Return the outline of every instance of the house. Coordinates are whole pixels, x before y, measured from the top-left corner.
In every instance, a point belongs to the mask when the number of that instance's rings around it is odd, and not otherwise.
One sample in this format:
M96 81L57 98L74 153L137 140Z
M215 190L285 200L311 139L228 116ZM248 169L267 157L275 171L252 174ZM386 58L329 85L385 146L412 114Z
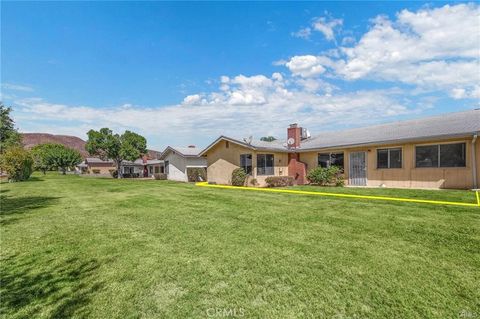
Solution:
M165 149L160 158L164 161L165 168L165 172L169 180L181 181L185 182L189 181L188 176L188 171L191 169L201 169L206 170L207 164L206 158L199 156L201 150L193 145L186 147L175 147L169 146Z
M159 173L164 173L164 168L163 161L158 159L150 159L146 156L143 157L132 162L128 161L123 161L121 167L122 173L124 177L150 177L154 174ZM84 161L77 166L81 174L89 174L109 176L116 170L115 164L113 160L104 160L94 157L87 157Z
M232 171L241 166L260 186L265 186L265 179L269 176L292 176L297 184L305 184L307 171L318 166L325 167L335 164L344 170L346 185L353 186L423 188L451 188L464 189L477 188L480 177L480 138L477 138L480 128L480 109L447 114L426 118L340 131L328 131L310 137L308 132L294 123L287 128L287 138L283 141L270 142L243 140L221 136L199 154L207 159L207 174L209 182L229 185Z
M82 174L108 175L112 172L116 170L113 160L103 160L99 158L95 157L87 157L84 161L77 166Z
M127 161L123 161L121 165L122 175L125 177L150 177L154 175L152 174L164 173L164 164L163 160L153 159L149 159L145 156L142 158L138 159L133 162Z

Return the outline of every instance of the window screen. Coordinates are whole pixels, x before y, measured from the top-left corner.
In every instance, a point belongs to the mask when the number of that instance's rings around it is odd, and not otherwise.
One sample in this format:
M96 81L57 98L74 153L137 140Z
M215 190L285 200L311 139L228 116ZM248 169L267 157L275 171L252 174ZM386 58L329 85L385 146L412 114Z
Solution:
M242 167L248 175L252 173L252 155L250 154L241 154L240 157L240 167Z
M274 155L272 154L258 154L257 157L257 174L260 175L274 175Z

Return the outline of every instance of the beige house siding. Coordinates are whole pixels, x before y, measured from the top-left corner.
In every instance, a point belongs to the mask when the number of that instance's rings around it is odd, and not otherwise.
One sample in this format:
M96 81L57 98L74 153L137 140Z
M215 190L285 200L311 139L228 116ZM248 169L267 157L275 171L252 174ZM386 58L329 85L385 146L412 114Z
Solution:
M240 167L240 154L252 154L252 175L248 180L255 178L260 186L265 186L265 179L269 176L263 175L257 175L256 166L257 168L256 154L274 154L274 176L284 176L288 175L288 155L285 153L255 151L246 147L241 146L232 142L228 142L228 149L227 146L227 141L222 140L210 149L206 154L208 167L207 172L208 181L220 184L231 184L231 175L234 169Z
M396 144L355 148L345 150L337 149L334 150L309 152L300 154L300 161L307 163L307 170L318 167L318 153L330 153L344 152L344 161L346 185L348 185L349 169L349 159L350 153L363 151L367 153L367 186L373 187L377 187L383 184L388 187L409 188L450 188L467 189L473 187L472 156L472 144L471 139L460 139L436 141L431 141L419 143ZM455 143L462 143L466 143L466 167L450 168L415 168L415 145L421 145ZM377 149L383 149L386 148L402 148L402 168L384 169L377 169ZM476 143L477 165L477 181L480 181L479 164L480 150L480 143L478 139Z
M106 175L110 175L110 170L115 169L115 167L113 164L97 163L92 163L94 164L89 163L88 166L87 173L92 174L93 174L93 170L97 170L101 171L97 174Z

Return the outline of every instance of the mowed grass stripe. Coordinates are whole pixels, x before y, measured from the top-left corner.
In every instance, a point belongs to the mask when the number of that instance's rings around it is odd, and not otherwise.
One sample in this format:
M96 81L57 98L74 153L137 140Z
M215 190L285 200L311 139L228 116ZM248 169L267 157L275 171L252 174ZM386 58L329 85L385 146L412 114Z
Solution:
M239 190L245 190L265 192L294 194L305 195L327 196L345 198L367 199L372 200L395 201L401 202L420 203L439 205L468 206L466 207L480 207L480 203L478 191L474 192L476 193L477 203L470 203L449 201L433 200L409 198L366 195L351 194L328 192L298 190L288 189L266 188L261 188L238 186L221 185L211 184L207 182L198 182L195 186Z

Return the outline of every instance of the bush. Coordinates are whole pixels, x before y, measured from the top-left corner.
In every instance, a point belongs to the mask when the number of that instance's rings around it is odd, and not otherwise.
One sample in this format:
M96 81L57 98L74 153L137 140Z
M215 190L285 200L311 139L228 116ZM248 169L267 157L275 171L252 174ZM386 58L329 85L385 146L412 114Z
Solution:
M294 184L294 178L290 176L273 176L265 179L265 183L266 182L268 187L280 187L293 186Z
M206 181L206 172L205 168L187 168L187 173L188 181L191 182L201 182Z
M29 152L20 147L13 147L6 150L1 156L0 161L0 165L1 169L7 173L9 181L15 182L16 181L23 181L29 178L33 171L33 158Z
M163 173L154 173L153 176L155 180L166 180L167 178L167 174Z
M259 184L256 178L252 178L250 181L250 184L255 187L256 186L260 185Z
M114 178L117 178L118 176L118 171L115 169L109 169L109 171L110 175Z
M232 174L231 181L232 186L244 186L248 175L247 174L243 168L238 168L234 170L233 170Z
M92 173L95 174L100 174L100 169L92 169Z
M342 169L336 166L331 166L327 168L318 167L309 171L307 175L307 179L311 184L323 186L333 186L331 185L340 186L344 186L344 181Z

